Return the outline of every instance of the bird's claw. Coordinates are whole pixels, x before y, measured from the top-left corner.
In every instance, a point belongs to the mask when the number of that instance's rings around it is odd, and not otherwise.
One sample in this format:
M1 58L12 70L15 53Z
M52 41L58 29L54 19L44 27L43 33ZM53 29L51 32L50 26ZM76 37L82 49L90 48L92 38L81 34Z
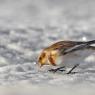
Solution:
M54 73L58 71L62 71L61 72L65 71L63 68L65 67L59 67L59 68L47 70L50 72L53 72Z
M51 69L47 71L52 72L54 73L57 72L57 69Z
M80 65L78 64L77 64L73 66L71 70L66 73L67 74L74 74L79 72L71 72L78 66Z
M68 72L65 74L75 74L79 72L77 72Z

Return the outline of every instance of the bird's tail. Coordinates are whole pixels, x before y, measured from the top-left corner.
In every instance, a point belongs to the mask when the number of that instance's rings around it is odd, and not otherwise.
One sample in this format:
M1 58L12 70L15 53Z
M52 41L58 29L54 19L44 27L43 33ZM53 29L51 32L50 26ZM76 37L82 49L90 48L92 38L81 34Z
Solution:
M95 40L91 40L93 41L87 41L86 44L88 45L95 44Z

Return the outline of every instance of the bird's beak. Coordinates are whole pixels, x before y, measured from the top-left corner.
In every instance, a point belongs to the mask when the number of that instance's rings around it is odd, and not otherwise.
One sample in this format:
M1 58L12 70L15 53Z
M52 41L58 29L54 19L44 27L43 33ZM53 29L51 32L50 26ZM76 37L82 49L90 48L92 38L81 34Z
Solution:
M39 61L38 59L36 62L37 67L41 68L43 66Z
M39 63L38 63L38 67L40 67L40 68L44 65Z
M44 65L40 64L40 68L44 67L42 66Z

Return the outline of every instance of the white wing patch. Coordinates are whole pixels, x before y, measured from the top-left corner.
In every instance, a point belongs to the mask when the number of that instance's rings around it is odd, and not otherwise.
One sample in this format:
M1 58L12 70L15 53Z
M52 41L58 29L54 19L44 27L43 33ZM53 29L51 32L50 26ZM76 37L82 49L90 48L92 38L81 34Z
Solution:
M71 53L68 54L60 57L56 60L56 64L58 65L71 66L77 64L83 64L85 59L92 55L94 52L95 54L95 50L84 49L86 50L81 50ZM95 57L94 56L94 58L95 58Z

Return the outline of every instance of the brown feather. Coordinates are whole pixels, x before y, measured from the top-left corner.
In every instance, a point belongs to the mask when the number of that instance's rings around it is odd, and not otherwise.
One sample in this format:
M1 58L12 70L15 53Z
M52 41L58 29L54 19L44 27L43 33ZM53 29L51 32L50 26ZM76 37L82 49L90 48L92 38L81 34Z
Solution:
M67 49L76 45L78 45L83 43L85 42L81 42L69 41L62 41L58 42L46 48L46 49L50 50L54 50L58 49L58 50L62 49L62 47L65 49Z

